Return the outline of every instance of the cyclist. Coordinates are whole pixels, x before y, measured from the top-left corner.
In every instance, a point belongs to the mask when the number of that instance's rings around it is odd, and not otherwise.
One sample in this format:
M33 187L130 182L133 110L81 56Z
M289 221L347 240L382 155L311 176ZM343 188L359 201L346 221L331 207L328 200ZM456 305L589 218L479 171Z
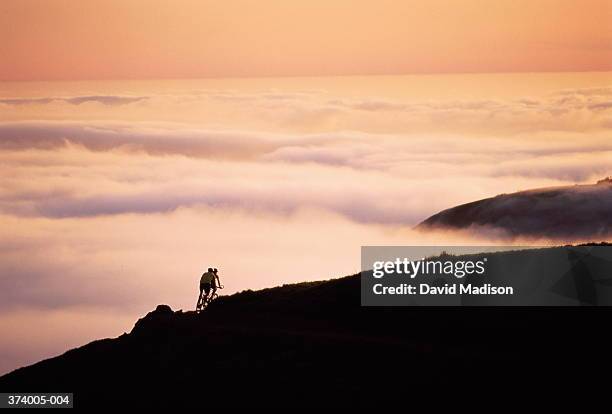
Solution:
M216 290L215 281L215 276L218 280L213 268L208 268L207 272L203 273L201 277L199 287L200 291L196 308L198 311L206 303L212 287L214 286L213 295ZM202 295L204 292L204 296Z

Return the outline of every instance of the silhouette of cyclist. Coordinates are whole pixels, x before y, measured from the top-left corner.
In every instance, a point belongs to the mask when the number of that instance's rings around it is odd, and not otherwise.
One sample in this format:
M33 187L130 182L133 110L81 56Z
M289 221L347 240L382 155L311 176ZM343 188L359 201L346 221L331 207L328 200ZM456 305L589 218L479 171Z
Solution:
M196 307L197 311L201 308L208 298L213 284L215 280L214 268L208 268L207 272L203 273L200 279L199 291L199 295Z
M218 268L208 268L207 272L203 273L200 280L200 290L198 299L196 307L196 310L200 310L206 305L210 295L211 299L214 296L218 288L222 288L218 274Z

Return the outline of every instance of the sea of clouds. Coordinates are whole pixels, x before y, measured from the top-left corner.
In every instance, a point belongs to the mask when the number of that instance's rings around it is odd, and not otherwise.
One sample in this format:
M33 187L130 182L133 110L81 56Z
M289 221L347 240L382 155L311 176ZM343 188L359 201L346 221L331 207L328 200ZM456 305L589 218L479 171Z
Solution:
M358 271L360 245L398 245L510 243L515 241L490 239L491 234L417 233L411 227L442 209L481 198L530 188L592 182L612 173L612 87L567 89L533 97L489 99L406 100L375 97L331 96L324 91L202 91L106 95L100 94L0 97L0 291L0 330L15 332L1 343L0 373L101 336L110 336L129 330L134 319L160 303L187 309L195 305L198 276L207 265L219 266L227 292L347 275Z

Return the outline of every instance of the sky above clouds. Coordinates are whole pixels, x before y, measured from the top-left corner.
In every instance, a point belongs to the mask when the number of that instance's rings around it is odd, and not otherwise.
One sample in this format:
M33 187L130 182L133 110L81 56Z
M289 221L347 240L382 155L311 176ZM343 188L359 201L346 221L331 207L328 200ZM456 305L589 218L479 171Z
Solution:
M0 38L11 40L0 42L0 80L48 80L295 76L478 72L601 71L612 69L612 4L607 0L429 0L320 0L298 1L264 0L183 0L170 2L163 0L3 0L0 4Z

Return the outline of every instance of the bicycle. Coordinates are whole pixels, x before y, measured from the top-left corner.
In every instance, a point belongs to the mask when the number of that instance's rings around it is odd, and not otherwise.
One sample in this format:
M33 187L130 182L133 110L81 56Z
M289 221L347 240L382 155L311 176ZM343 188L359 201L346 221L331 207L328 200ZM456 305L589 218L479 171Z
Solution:
M198 313L204 311L213 301L217 299L219 295L218 295L216 291L220 289L223 289L224 287L223 285L219 285L215 291L211 294L206 297L204 301L201 295L199 298L196 307L196 313Z

